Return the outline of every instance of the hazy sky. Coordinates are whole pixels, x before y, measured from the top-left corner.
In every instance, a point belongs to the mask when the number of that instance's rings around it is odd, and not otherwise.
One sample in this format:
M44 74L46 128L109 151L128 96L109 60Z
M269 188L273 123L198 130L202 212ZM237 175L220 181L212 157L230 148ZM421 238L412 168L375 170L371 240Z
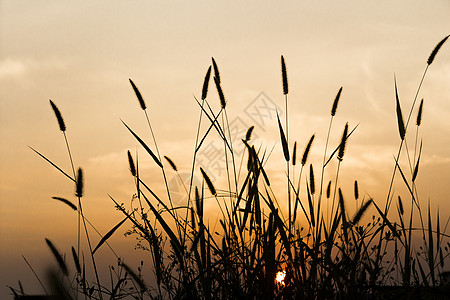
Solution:
M8 292L5 285L17 286L17 279L41 293L22 258L22 254L38 269L43 266L42 259L52 261L43 239L48 236L66 253L74 242L76 219L74 213L50 197L59 196L73 199L73 184L30 150L28 145L38 150L66 170L70 168L64 142L48 100L52 98L63 114L76 165L84 168L86 175L85 213L101 232L109 230L121 218L106 194L128 204L134 191L126 159L126 150L139 151L144 179L157 190L162 188L161 175L121 122L121 118L152 145L146 121L128 81L131 77L143 93L161 154L171 156L183 174L190 169L198 117L198 107L193 96L200 97L203 78L213 56L219 65L230 120L240 124L242 130L255 123L246 112L262 99L284 111L284 100L281 87L280 56L285 55L290 85L289 101L290 142L297 141L302 151L311 134L317 133L310 162L319 170L331 105L339 87L344 86L332 133L331 146L337 146L345 122L358 127L351 139L341 170L344 193L351 199L351 184L358 178L361 190L384 204L399 142L395 111L394 73L397 77L400 98L405 116L409 110L428 57L435 45L450 32L450 1L248 1L244 3L235 1L14 1L2 0L0 7L0 298ZM420 136L423 140L422 162L418 180L419 193L424 204L430 199L434 212L439 206L443 220L449 216L450 138L450 45L447 41L430 68L419 97L425 104ZM255 134L268 150L275 146L267 168L275 183L283 181L285 171L275 118L266 118L264 124L256 124ZM134 239L130 238L116 245L125 253L134 246ZM210 101L217 110L216 90L210 85ZM415 128L411 126L409 147L412 154ZM209 139L207 145L221 147L219 140ZM220 177L218 171L210 167L212 177ZM330 179L336 166L334 162L330 167ZM402 167L409 169L403 154ZM398 192L404 188L397 179ZM285 188L282 184L280 200Z

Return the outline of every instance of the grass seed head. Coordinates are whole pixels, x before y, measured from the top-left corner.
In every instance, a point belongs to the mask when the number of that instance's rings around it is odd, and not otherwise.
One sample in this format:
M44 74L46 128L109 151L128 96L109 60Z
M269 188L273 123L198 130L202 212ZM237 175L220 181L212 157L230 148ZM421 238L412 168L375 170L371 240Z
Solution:
M77 173L76 182L76 189L75 196L81 198L83 195L83 170L80 168L79 168Z
M248 141L246 142L250 141L252 135L253 129L254 131L254 126L250 126L252 127L249 127L246 133L245 137L245 141Z
M339 161L342 161L345 153L345 149L347 141L348 127L348 123L346 123L342 136L341 141L339 148L338 156L337 157Z
M221 85L220 84L220 80L219 78L215 76L214 79L216 86L220 101L220 102L222 109L225 109L226 105L226 102Z
M331 111L331 116L335 116L339 101L343 87L341 87L338 92L333 103Z
M292 161L292 165L294 166L296 165L297 153L297 141L295 141L294 144L293 148Z
M48 100L50 101L50 104L54 112L58 122L59 127L62 132L65 132L66 130L66 126L62 117L62 115L59 110L57 106L56 106L52 100Z
M314 140L315 136L315 134L313 134L310 139L303 153L301 163L304 166L306 164L308 156L310 152L311 146Z
M450 36L450 35L448 35L438 43L433 50L428 59L427 62L428 65L432 65L430 64L434 61L435 57L442 46Z
M203 85L202 92L202 98L200 99L204 100L206 99L208 90L209 83L211 72L211 66L209 66L207 73L206 73Z
M76 211L77 211L77 209L76 205L75 205L70 201L64 198L60 197L52 197L52 199L58 200L64 203L70 207L72 209Z
M214 78L215 76L220 84L221 78L220 80L220 75L218 67L214 58L212 56L212 61L214 72Z
M326 192L326 196L328 200L329 199L331 194L331 180L330 180L327 186Z
M404 209L402 201L400 196L398 196L398 204L400 213L403 217L404 211Z
M217 192L212 182L209 177L203 169L203 168L200 167L200 170L205 181L212 195L216 196L217 194Z
M140 105L143 111L144 110L146 109L146 105L144 100L139 90L132 80L130 78L129 80L130 84L131 84L134 91L138 99Z
M356 201L359 197L359 192L358 183L356 179L354 182L354 193L355 199Z
M168 162L169 163L173 170L177 172L178 170L176 165L175 164L169 157L165 156L164 157Z
M416 125L419 126L421 125L423 110L423 99L422 99L419 107L416 121Z
M58 264L61 270L65 276L68 276L68 269L65 263L63 258L59 252L50 240L46 238L45 240L52 253L57 261Z
M281 64L282 76L283 94L286 95L288 94L288 85L287 72L286 67L285 60L283 56L281 56Z
M131 174L135 177L136 175L136 168L131 154L129 150L128 149L127 153L129 165Z
M406 134L406 130L402 114L402 112L399 99L397 85L395 77L394 78L395 87L396 105L396 109L398 125L399 133L402 140L404 140Z
M315 193L315 182L313 166L314 165L310 164L310 191L313 196Z

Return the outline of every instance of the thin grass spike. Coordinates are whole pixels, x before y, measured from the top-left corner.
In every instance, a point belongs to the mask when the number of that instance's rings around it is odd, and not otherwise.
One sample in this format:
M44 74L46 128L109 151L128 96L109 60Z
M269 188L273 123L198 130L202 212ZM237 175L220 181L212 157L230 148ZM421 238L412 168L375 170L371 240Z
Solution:
M310 164L310 191L313 196L315 193L315 180L314 175L313 166L314 165Z
M46 238L45 240L48 246L56 259L59 266L64 275L68 276L68 269L60 253L59 252L50 240Z
M326 193L326 197L329 199L331 195L331 182L332 184L331 180L330 180L327 186Z
M364 214L367 210L370 205L373 201L374 200L370 199L366 202L365 202L355 215L352 221L352 222L354 225L358 224L358 223L361 219Z
M223 109L225 109L226 105L226 102L221 85L220 86L220 81L215 75L214 79L218 93L220 101L221 107Z
M79 168L77 173L76 182L76 189L75 196L81 198L83 195L83 170L80 168Z
M450 35L448 35L440 41L435 47L429 57L427 61L427 64L430 65L434 61L435 57L442 46L450 36Z
M402 201L400 196L398 196L398 201L399 211L402 216L403 216L404 212L404 209Z
M179 171L178 170L176 165L175 164L169 157L165 156L164 157L170 165L175 172Z
M127 154L128 159L130 170L130 171L133 177L136 177L136 168L131 154L129 150L128 149Z
M74 261L75 266L77 271L77 274L81 274L81 267L78 256L75 249L73 248L75 247L71 247L72 254Z
M416 125L419 126L421 125L422 118L423 108L423 99L422 99L419 107L416 121Z
M97 245L93 250L93 253L95 253L97 249L99 249L101 245L103 245L113 234L128 218L129 217L125 217L124 219L115 226L107 233L104 235Z
M212 56L212 61L214 72L214 77L218 79L216 80L220 83L221 80L219 71L218 67L214 58Z
M412 177L412 181L413 183L416 179L418 174L420 158L421 156L422 144L422 140L419 148L419 153L416 165L415 166Z
M208 90L209 83L210 79L211 71L211 66L209 66L207 73L206 73L202 89L202 95L201 99L204 100L206 99Z
M213 194L215 197L217 194L217 192L212 182L209 177L203 169L203 168L200 167L200 170L205 181L212 195Z
M287 142L286 137L279 118L278 114L277 112L277 117L279 128L280 133L281 141L284 157L287 162L290 160L289 151Z
M286 67L285 60L282 54L281 58L281 62L282 76L283 94L285 95L288 94L288 83Z
M347 141L348 125L348 123L346 123L342 136L337 157L339 161L342 161L345 153L345 149Z
M140 105L142 109L142 110L146 110L146 105L144 100L139 90L132 80L130 78L129 80L130 84L131 84L134 91L138 99Z
M134 280L139 286L143 292L144 291L147 290L146 286L144 282L141 277L136 274L129 266L122 261L120 264L126 271Z
M60 197L52 197L52 199L58 200L64 203L70 207L72 209L76 211L77 210L77 206L70 201L64 198Z
M306 164L308 156L310 152L311 146L314 140L315 136L315 134L313 134L310 139L304 151L302 156L301 163L304 166Z
M333 103L331 111L331 116L335 116L339 101L343 87L341 87L338 92Z
M396 109L398 125L399 133L402 140L404 140L406 132L406 131L403 119L400 103L398 95L397 85L396 80L394 75L395 90L396 102Z
M50 101L50 104L54 112L57 119L58 124L61 131L64 132L66 131L66 126L62 117L62 115L59 110L57 106L56 106L52 100L48 100Z
M245 140L246 142L250 141L252 135L253 129L254 131L254 126L250 126L252 127L249 127L247 131L245 136Z
M297 141L295 141L294 144L293 148L292 161L292 165L294 166L296 165L297 153Z

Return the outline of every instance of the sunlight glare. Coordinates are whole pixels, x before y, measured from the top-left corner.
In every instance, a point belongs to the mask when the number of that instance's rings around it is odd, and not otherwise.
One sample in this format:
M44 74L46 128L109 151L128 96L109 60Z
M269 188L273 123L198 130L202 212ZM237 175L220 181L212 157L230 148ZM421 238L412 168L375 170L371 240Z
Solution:
M278 271L276 275L276 279L277 283L283 286L285 285L284 278L285 280L286 275L286 271L284 270L282 271Z

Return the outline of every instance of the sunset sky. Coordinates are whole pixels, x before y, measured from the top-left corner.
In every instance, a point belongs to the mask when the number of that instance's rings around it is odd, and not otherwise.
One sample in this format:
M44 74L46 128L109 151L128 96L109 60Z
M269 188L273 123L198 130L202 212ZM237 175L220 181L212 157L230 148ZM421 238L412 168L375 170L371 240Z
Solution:
M281 82L280 55L286 59L289 82L289 136L290 148L296 140L302 152L311 134L317 134L310 161L319 173L333 99L339 88L344 87L333 126L330 147L337 147L346 121L352 127L360 124L350 140L341 168L340 182L349 202L352 198L352 184L357 178L362 194L384 205L400 141L395 110L394 73L397 80L400 101L406 118L430 53L438 42L450 32L450 0L368 1L119 1L42 1L2 0L0 7L0 299L9 293L6 284L17 288L17 280L21 280L27 292L41 293L36 280L24 261L22 255L41 273L52 258L43 239L50 238L62 252L68 252L76 240L76 213L50 197L59 196L75 201L73 184L29 148L33 147L69 173L70 166L64 140L49 104L49 98L59 107L64 118L75 165L84 169L86 178L84 204L85 215L103 234L122 219L107 194L128 205L135 190L128 168L126 150L140 155L143 180L163 195L163 182L159 170L123 125L121 119L153 147L146 119L127 79L132 78L143 94L160 152L174 160L183 175L190 171L199 111L194 97L200 98L203 79L213 56L218 63L230 121L243 131L255 124L255 143L270 151L275 146L266 168L282 200L286 190L285 169L275 115L266 115L263 123L251 117L250 110L263 101L285 113ZM430 67L419 96L424 102L423 123L418 134L423 140L421 167L418 177L418 192L425 208L429 199L433 211L440 210L442 221L450 217L450 42L446 42ZM115 245L122 256L139 255L133 250L135 238L121 238L120 233ZM408 148L413 156L416 109L408 133ZM215 87L211 81L208 99L217 112L219 104ZM219 187L223 189L219 171L211 165L204 166ZM224 147L215 135L204 143L210 147ZM395 193L404 190L401 179L397 177ZM336 163L333 159L327 180L334 176ZM410 174L404 152L400 164ZM168 179L176 186L176 175L169 170Z

